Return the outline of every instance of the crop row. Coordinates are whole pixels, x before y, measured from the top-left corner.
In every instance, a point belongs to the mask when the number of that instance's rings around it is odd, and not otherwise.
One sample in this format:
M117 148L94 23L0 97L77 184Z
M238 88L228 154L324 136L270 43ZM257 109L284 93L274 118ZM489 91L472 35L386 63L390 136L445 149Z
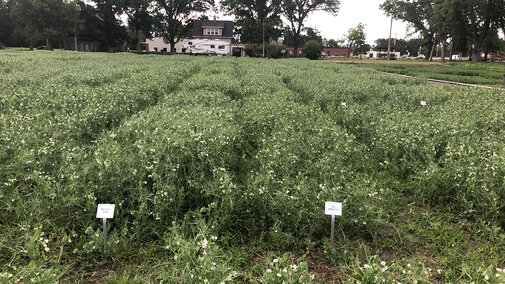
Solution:
M505 72L505 68L503 68L503 64L490 64L455 63L448 65L422 65L418 66L398 65L371 65L376 69L384 72L401 74L425 78L435 79L473 84L492 85L496 86L503 85L503 83Z

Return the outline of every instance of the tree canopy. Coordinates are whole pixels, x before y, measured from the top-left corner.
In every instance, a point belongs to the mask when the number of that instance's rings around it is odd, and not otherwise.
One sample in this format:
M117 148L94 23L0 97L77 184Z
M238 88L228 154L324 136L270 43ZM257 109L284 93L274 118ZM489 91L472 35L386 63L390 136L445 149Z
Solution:
M282 33L280 28L282 24L280 16L281 6L281 0L224 0L221 3L225 12L235 15L235 33L240 36L240 41L244 43L252 43L261 44L263 41L268 42L278 39Z
M307 18L312 12L319 11L324 11L332 14L337 15L340 5L340 0L302 0L304 1L296 0L283 0L281 6L282 15L285 17L288 23L288 27L293 35L293 40L294 54L297 54L297 51L300 45L300 36L303 30L304 25Z
M33 48L34 42L41 40L45 40L47 48L52 48L52 41L60 38L68 32L72 30L78 13L78 7L75 2L68 2L60 0L18 0L16 1L9 1L6 5L10 6L10 11L12 23L15 27L15 32L22 38L28 41L30 48Z
M416 1L402 0L387 0L381 5L381 9L388 14L398 19L409 23L412 28L419 33L431 47L430 58L431 59L435 45L441 43L443 47L442 50L442 59L445 59L445 50L449 40L451 43L451 51L459 51L470 49L473 61L479 61L481 58L481 53L484 49L485 54L491 46L484 44L491 38L495 37L500 29L505 31L505 0L420 0Z
M370 49L370 45L366 43L366 36L364 32L365 26L364 24L360 23L355 27L351 28L350 28L346 37L347 39L348 44L348 48L354 53L352 54L359 54L361 59L361 55L366 52Z
M314 40L322 45L323 43L323 38L320 34L320 33L317 29L309 27L305 28L303 28L303 30L299 37L298 42L300 46L303 46L307 41ZM290 28L285 28L283 32L284 38L283 43L288 46L293 47L295 43L294 42L294 36Z
M156 33L160 35L170 44L171 52L175 52L175 44L181 40L184 37L190 34L192 26L191 24L195 17L196 17L195 12L202 12L211 9L214 4L214 0L155 0L156 4L156 13L155 17L156 29Z

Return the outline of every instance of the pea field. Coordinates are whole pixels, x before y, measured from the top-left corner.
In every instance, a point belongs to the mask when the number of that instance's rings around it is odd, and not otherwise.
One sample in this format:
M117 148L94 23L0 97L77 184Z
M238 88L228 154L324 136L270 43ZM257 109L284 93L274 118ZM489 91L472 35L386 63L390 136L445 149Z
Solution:
M268 60L249 58L205 57L6 50L0 52L0 283L484 283L505 283L505 90L425 84L424 80L382 75L376 69L302 59ZM95 215L99 203L115 203L114 219L108 219L108 254L103 256L102 222ZM325 201L343 202L343 215L336 218L335 243L330 245L330 217L324 214Z
M366 66L366 68L373 68L382 72L405 75L425 79L433 79L461 83L473 84L497 87L505 87L505 63L485 62L477 63L465 61L459 61L442 63L440 62L416 60L393 60L389 61L383 60L365 59L361 60L351 59L326 59L341 64L356 64L359 66Z

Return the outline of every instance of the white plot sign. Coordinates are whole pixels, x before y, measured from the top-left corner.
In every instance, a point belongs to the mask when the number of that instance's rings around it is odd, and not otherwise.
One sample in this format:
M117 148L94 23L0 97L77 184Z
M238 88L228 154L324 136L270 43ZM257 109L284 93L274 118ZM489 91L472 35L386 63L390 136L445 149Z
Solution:
M331 215L342 216L342 203L340 202L325 202L325 215Z
M115 204L98 204L96 216L96 218L101 218L103 222L103 237L104 247L103 251L104 257L105 259L107 256L107 224L106 226L107 219L111 219L115 216L114 215Z
M331 245L333 248L334 240L334 234L335 220L335 216L342 216L342 203L340 202L325 202L325 215L331 215Z
M96 218L108 219L112 219L114 215L115 204L98 204Z

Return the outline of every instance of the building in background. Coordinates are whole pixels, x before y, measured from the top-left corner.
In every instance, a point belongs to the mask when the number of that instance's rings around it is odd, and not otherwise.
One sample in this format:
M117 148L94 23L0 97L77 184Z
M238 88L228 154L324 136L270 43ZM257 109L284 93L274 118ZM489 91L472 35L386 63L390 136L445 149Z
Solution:
M232 44L234 25L233 21L219 21L215 19L213 21L209 20L196 20L193 24L192 37L184 39L175 44L176 53L181 53L199 55L239 56L245 56L244 47L244 44ZM147 52L170 52L170 44L165 42L163 38L159 37L156 37L151 39L147 39L146 42L140 43L140 50Z
M182 52L191 54L212 55L232 56L230 55L243 56L243 45L232 45L234 25L233 21L219 21L214 18L214 20L198 20L193 23L193 28L192 37L188 39L184 39L183 42Z
M170 52L170 44L165 42L165 40L161 37L155 37L151 39L146 39L146 41L142 43L139 43L141 47L140 50L142 50L148 52ZM183 42L179 42L175 44L176 53L183 53Z
M367 58L372 59L387 59L388 49L388 41L386 40L387 41L383 41L374 48L367 53ZM390 59L400 59L401 57L401 53L395 51L396 46L395 46L394 42L391 42L390 51Z
M326 47L324 47L322 52L326 55L329 56L335 57L339 56L344 57L349 57L353 54L351 54L351 50L348 48L327 47ZM294 47L286 47L286 49L289 55L292 56L294 55ZM298 47L298 56L301 56L302 52L302 47Z

